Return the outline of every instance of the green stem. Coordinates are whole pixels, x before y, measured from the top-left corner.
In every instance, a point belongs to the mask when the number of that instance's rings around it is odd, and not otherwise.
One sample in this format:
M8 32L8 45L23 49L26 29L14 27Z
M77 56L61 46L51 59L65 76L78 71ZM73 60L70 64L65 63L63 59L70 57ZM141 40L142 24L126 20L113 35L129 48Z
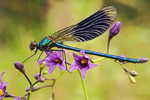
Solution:
M27 92L29 93L27 97L27 100L30 100L31 91Z
M85 84L84 80L83 80L81 72L79 71L80 76L83 88L85 96L85 100L88 100L88 96Z
M54 81L52 85L52 95L49 100L53 100L53 96L54 94L53 89L56 81L62 74L67 73L69 72L67 71L60 71L62 72L58 74L54 79Z
M39 82L40 81L37 81L31 85L30 88L29 93L27 97L27 100L30 100L30 96L32 91L33 86Z
M100 57L102 58L97 59L91 62L95 63L99 61L101 61L107 58L104 57Z
M68 73L68 71L60 71L62 72L58 74L54 79L54 81L52 85L52 93L54 93L53 90L56 80L58 80L58 77L59 79L61 75L65 73ZM75 70L71 73L79 73L77 72L79 71ZM87 98L86 100L88 100ZM81 75L81 77L82 77L82 76Z

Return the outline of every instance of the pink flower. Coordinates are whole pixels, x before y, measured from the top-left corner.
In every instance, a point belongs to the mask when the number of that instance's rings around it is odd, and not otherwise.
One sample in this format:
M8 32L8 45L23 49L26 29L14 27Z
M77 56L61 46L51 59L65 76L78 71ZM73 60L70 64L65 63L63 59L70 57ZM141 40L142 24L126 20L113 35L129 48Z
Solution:
M86 55L85 54L83 49L82 51L79 52L84 56L79 57L81 56L79 56L75 53L73 53L73 56L75 60L71 65L69 71L70 72L71 72L76 69L81 71L82 77L84 80L87 72L87 70L88 70L97 66L97 64L94 64L90 62L91 60L91 58Z
M50 52L45 51L47 55L47 57L43 60L38 61L38 64L41 64L44 60L46 64L46 66L50 67L49 68L49 74L51 74L56 67L56 66L60 66L58 67L62 70L66 70L65 60L63 58L63 52L62 51Z

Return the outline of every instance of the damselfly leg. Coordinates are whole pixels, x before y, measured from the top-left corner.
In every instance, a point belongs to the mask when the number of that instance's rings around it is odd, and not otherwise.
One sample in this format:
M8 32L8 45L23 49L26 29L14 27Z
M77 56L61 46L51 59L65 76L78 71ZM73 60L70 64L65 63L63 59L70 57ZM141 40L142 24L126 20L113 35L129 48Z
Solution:
M35 55L36 55L36 54L38 50L37 48L35 52L35 53L23 61L22 64Z

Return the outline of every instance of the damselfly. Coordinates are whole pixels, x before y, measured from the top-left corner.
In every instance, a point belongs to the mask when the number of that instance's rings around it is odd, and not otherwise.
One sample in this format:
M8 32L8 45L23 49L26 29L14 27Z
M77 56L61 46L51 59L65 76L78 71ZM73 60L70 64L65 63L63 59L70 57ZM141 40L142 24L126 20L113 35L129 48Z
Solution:
M80 22L79 23L68 27L58 31L52 35L50 36L45 37L42 41L38 43L34 41L35 42L31 42L30 47L31 50L34 50L36 47L36 49L35 53L25 60L24 62L28 59L35 55L36 54L38 50L45 51L50 51L52 47L55 47L62 48L79 52L83 49L81 49L69 46L62 44L62 42L83 42L91 40L99 36L105 32L112 24L116 19L117 17L117 12L114 6L108 6L98 11L84 20ZM127 58L113 55L96 52L87 50L83 50L85 51L85 53L99 56L104 57L110 58L113 59L135 63L142 63L142 61L138 59Z

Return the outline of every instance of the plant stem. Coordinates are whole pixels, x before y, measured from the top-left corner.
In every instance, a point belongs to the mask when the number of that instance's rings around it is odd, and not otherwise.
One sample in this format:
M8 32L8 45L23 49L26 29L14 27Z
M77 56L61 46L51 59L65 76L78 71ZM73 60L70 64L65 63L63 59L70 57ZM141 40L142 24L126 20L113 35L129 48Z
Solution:
M23 98L27 97L26 96L30 94L29 92L22 97ZM25 100L26 100L26 99L25 98ZM28 100L28 99L27 98L27 100Z
M40 81L37 81L33 83L30 87L29 93L27 99L28 100L30 100L30 96L32 91L33 86L39 82Z
M83 80L81 72L79 71L80 76L83 88L85 96L85 100L88 100L88 96L85 84L84 80Z
M95 63L102 60L107 59L104 57L102 57L93 61L91 62Z
M30 100L31 91L27 92L29 93L27 97L27 100Z
M69 72L67 71L63 71L60 73L53 79L54 81L52 85L52 93L54 93L53 90L56 80L58 80L58 79L62 74L67 73ZM76 70L71 73L78 73L78 71ZM88 100L87 98L86 100Z
M62 74L67 73L69 72L67 71L60 71L62 72L58 74L55 78L54 80L53 78L54 81L52 85L51 84L52 88L52 95L49 100L52 100L54 95L54 93L53 89L56 81Z
M24 70L23 72L22 72L25 77L28 81L31 87L32 84L30 80L26 74Z

